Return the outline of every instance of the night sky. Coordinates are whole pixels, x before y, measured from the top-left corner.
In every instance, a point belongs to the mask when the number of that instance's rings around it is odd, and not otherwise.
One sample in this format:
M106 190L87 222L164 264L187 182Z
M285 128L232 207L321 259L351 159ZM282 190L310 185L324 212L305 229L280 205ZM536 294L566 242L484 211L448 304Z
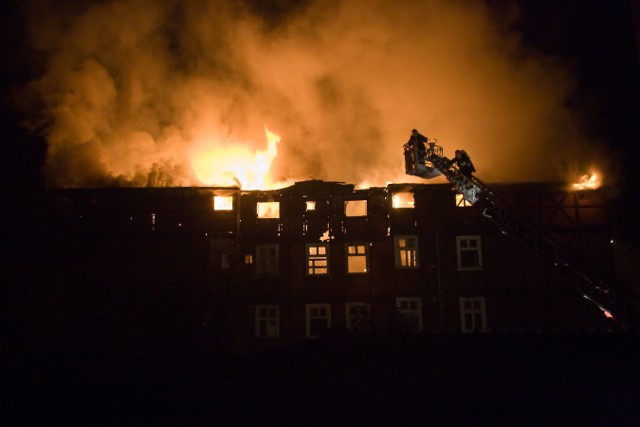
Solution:
M488 13L495 32L509 34L509 40L518 39L518 49L508 52L507 56L539 59L540 63L552 63L564 73L562 107L564 112L571 115L572 134L579 142L568 142L563 134L553 137L554 127L541 123L541 133L547 141L536 151L527 151L528 139L523 138L513 146L522 152L523 159L519 159L518 150L511 153L511 158L522 170L529 164L544 163L521 175L509 170L496 172L509 158L499 157L495 146L473 142L455 142L475 154L479 176L490 181L515 180L529 180L539 167L542 180L551 175L543 173L554 160L530 159L544 154L555 158L553 151L571 145L573 149L564 151L562 162L568 162L580 152L580 139L587 139L591 157L607 157L600 165L614 168L621 167L620 176L628 176L639 160L637 145L638 129L638 57L634 34L632 2L622 1L497 1L487 1L482 13ZM51 117L34 117L34 112L46 101L25 91L26 86L47 74L50 58L73 47L62 44L46 50L33 48L33 24L46 18L38 1L24 2L12 1L2 16L2 27L5 32L1 42L4 61L0 77L3 91L2 157L3 183L11 189L42 188L46 186L111 185L109 180L91 179L104 172L98 171L70 184L57 178L61 170L91 159L91 153L68 162L58 159L43 176L47 144L43 134L51 131ZM367 176L369 163L353 164L354 175L335 175L318 158L325 154L337 155L331 146L322 152L321 142L313 142L319 148L315 158L291 144L281 150L281 163L274 166L281 175L295 180L307 178L360 180ZM258 1L247 0L227 3L239 7L245 15L257 20L266 40L277 39L278 32L312 10L314 2ZM392 132L375 123L353 128L348 121L331 130L342 139L384 138L385 144L391 144L388 139L397 135L399 146L408 137L402 131L405 126L431 124L447 137L446 127L438 128L438 118L416 124L408 119L421 116L414 111L422 103L408 100L406 105L396 105L399 111L408 110L407 117L393 120ZM363 86L364 95L341 90L341 79L330 76L317 82L326 108L356 109L359 99L375 98L366 93L367 87ZM58 18L72 17L96 5L110 2L83 2L58 12ZM179 59L191 48L183 38L175 37L176 43L165 48ZM368 159L377 169L392 170L396 166L373 154ZM248 123L245 131L236 122L229 124L228 131L253 136L254 123ZM175 23L162 31L179 34L186 19L176 13ZM307 132L320 129L336 117L329 116L325 121L305 124ZM286 129L286 120L250 110L258 117L267 117L278 123L279 129ZM380 124L388 117L376 110L373 99L371 111ZM522 125L522 134L537 124L533 117ZM304 129L291 129L289 140L302 137ZM498 128L477 137L483 141L500 133ZM340 105L326 93L334 94L336 99L354 97ZM508 132L517 134L519 128L515 125ZM177 69L184 71L189 65L180 64ZM451 139L469 135L453 133ZM188 181L176 181L176 185L193 183ZM443 106L425 110L438 112ZM616 178L615 186L625 182ZM560 131L564 121L556 124ZM329 10L332 2L324 2ZM511 134L501 142L510 141Z

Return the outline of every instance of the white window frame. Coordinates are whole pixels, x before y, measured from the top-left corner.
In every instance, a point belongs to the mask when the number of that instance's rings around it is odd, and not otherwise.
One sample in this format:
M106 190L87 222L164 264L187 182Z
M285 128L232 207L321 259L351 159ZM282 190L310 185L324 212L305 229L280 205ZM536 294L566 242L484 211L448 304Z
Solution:
M363 312L364 315L360 317L366 320L370 314L371 306L370 304L362 302L352 302L348 303L345 303L345 312L346 322L345 324L347 329L351 330L357 325L353 325L353 319L351 315L351 309L356 308L360 308Z
M396 297L396 309L400 316L404 318L408 317L412 315L416 317L417 321L417 326L412 332L422 332L423 328L422 309L422 298L418 297ZM402 305L404 303L410 304L415 302L416 308L403 308ZM407 325L411 325L411 321L407 319Z
M278 305L255 305L255 338L278 338L280 334L279 335L280 314ZM261 334L262 329L261 326L262 322L267 322L267 331L265 335ZM269 313L269 311L273 311L273 313ZM267 310L267 313L262 312Z
M398 235L394 237L394 248L396 269L419 269L419 241L417 235ZM411 241L413 243L413 247L406 244Z
M306 312L306 334L307 338L316 338L320 335L311 335L311 321L317 319L325 319L327 327L326 330L328 331L331 327L331 304L327 303L321 304L306 304L305 308ZM313 310L317 309L325 309L326 316L321 316L318 314L313 314Z
M329 260L330 252L328 243L311 243L305 245L305 250L306 276L328 276L330 272L329 265ZM323 268L326 272L320 272ZM324 250L324 254L320 253Z
M271 277L278 276L280 268L279 255L279 244L257 244L255 247L255 275L259 277ZM269 254L269 249L274 249L274 255ZM266 265L266 268L263 269L262 265Z
M363 242L359 242L357 243L345 243L345 259L346 273L350 275L355 274L369 274L369 243ZM365 271L350 271L350 266L349 262L351 258L359 258L363 256L365 263ZM353 253L349 252L353 249Z
M477 332L487 332L486 306L484 297L459 297L461 331L464 333Z
M483 270L482 243L480 235L467 235L465 236L456 236L457 269L459 271L474 271ZM467 266L463 265L463 252L475 252L476 254L477 264L472 266Z

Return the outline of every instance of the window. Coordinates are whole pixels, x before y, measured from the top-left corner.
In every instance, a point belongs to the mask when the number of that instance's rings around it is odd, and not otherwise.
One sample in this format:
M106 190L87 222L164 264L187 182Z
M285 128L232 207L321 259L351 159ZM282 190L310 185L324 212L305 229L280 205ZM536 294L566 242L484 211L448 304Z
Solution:
M329 253L329 248L328 244L319 243L321 244L306 244L306 251L307 273L309 275L329 275L328 255Z
M459 207L467 207L474 206L464 198L463 194L457 193L455 196L456 206Z
M214 210L217 211L229 211L233 210L233 196L214 196L214 202L213 200Z
M316 209L316 201L306 201L306 211L315 211Z
M319 337L331 327L331 308L330 304L306 304L306 334L308 338Z
M483 266L481 248L481 241L480 236L456 236L457 256L458 271L478 270L482 270Z
M275 305L257 305L255 309L255 336L260 337L275 338L279 336L279 306Z
M351 200L344 202L345 208L345 215L349 217L363 216L367 216L367 200Z
M393 194L392 199L392 204L393 208L415 208L414 195L412 192L399 192Z
M421 298L417 297L398 297L396 300L396 308L404 324L409 331L416 332L422 331L422 319Z
M485 297L472 297L468 298L459 298L461 322L461 332L483 332L487 330L486 314L485 307Z
M367 273L369 271L368 266L368 244L362 243L356 244L346 244L347 264L347 272L351 274L363 273Z
M258 218L266 219L271 218L279 218L279 202L257 202L257 212Z
M413 269L418 268L418 240L417 236L395 236L395 255L396 267L399 268Z
M253 254L245 254L244 257L244 263L248 265L253 264L253 258L254 260Z
M279 274L279 248L277 244L266 244L262 245L256 245L256 276L275 276Z
M370 305L362 302L358 302L354 303L345 303L346 322L346 326L349 330L362 332L370 329Z

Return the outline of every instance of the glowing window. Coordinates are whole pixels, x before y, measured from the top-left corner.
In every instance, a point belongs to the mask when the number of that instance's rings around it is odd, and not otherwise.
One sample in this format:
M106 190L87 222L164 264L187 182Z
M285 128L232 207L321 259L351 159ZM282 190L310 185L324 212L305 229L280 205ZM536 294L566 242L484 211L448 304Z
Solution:
M264 219L273 218L279 218L279 202L257 202L257 210L258 218L266 218Z
M256 276L275 276L279 274L279 248L277 244L266 244L262 245L256 245Z
M319 337L331 327L331 308L330 304L306 304L306 334L308 338L312 338Z
M465 199L464 198L462 194L458 193L455 196L456 206L459 207L469 207L473 205Z
M345 215L349 217L366 216L367 214L367 200L353 200L344 202L345 208Z
M245 254L244 259L244 263L247 264L253 264L253 254Z
M392 204L393 208L415 208L414 194L411 192L399 192L393 194L392 199Z
M481 240L480 236L456 236L457 260L457 266L459 271L482 270L483 268L481 245Z
M485 306L485 297L470 297L468 298L460 298L459 301L460 306L461 332L483 332L487 330L487 326Z
M279 306L275 305L259 305L255 307L255 336L261 338L277 338L279 335Z
M368 245L363 243L357 244L346 244L347 254L347 272L351 274L364 273L368 273Z
M307 275L317 276L318 275L329 275L329 265L328 260L329 248L328 244L307 244L306 250Z
M215 211L229 211L233 210L233 196L214 196L214 203L213 201Z
M306 204L306 211L315 211L316 209L316 201L307 201Z
M417 236L395 236L394 240L395 242L395 259L397 268L410 269L418 268L418 240Z
M408 331L414 332L418 332L422 331L423 325L422 319L421 298L417 297L398 297L396 300L396 309Z

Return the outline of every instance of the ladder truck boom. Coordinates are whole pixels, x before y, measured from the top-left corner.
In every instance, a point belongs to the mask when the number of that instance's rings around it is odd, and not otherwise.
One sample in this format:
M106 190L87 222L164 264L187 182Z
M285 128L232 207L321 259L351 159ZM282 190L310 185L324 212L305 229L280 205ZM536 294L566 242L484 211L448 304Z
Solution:
M490 215L485 215L503 234L514 238L564 275L575 284L583 297L594 304L608 317L618 317L622 310L614 290L602 282L592 279L574 264L567 255L567 250L553 234L521 214L501 198L488 186L473 175L465 175L455 166L451 160L444 156L442 147L430 142L427 151L421 154L414 146L405 143L404 150L406 174L429 179L443 174L468 203L484 212L490 210Z

